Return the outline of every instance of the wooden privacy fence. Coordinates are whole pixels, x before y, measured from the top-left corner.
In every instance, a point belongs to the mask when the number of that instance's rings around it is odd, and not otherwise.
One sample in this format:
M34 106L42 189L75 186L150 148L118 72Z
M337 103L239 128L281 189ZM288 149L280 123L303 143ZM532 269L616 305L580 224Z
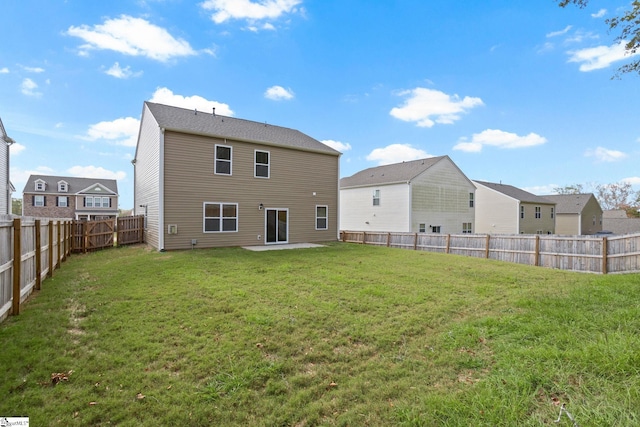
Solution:
M76 221L65 219L12 218L0 215L0 322L10 314L19 314L21 304L34 290L39 290L44 279L52 276L54 271L74 252L85 252L114 246L114 234L117 233L118 245L143 243L144 216L118 218L118 220L90 221Z
M640 272L640 234L604 237L594 236L521 235L443 234L385 232L341 231L340 235L343 242L348 242L469 256L571 271L601 273L623 273Z

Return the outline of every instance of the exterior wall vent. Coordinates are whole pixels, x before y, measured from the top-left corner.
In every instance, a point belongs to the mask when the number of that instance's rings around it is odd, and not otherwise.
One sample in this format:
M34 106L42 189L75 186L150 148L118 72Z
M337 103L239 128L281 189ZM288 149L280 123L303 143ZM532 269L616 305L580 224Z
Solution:
M167 233L170 234L178 234L178 228L177 224L169 224L168 227Z

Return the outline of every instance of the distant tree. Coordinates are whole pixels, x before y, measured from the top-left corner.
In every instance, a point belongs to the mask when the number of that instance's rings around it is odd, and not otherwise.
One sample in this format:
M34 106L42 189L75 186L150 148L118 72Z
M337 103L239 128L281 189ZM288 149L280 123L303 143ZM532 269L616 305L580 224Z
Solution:
M633 0L631 3L631 9L627 9L622 15L611 18L605 21L608 26L610 31L619 31L619 35L615 38L616 42L625 42L625 51L627 55L634 55L640 48L640 0ZM636 73L640 74L640 58L622 66L613 77L620 77L621 74L630 73ZM588 4L588 0L557 0L560 7L565 7L569 4L573 4L583 9Z
M12 198L12 214L15 215L22 215L22 199L20 199Z
M618 183L615 183L599 185L596 188L596 197L604 210L617 209L622 209L626 210L635 205L640 195L633 191L631 183L626 182L622 182Z
M573 185L568 185L561 187L556 187L552 190L557 194L565 195L568 194L581 194L583 191L583 185L581 184L571 184Z

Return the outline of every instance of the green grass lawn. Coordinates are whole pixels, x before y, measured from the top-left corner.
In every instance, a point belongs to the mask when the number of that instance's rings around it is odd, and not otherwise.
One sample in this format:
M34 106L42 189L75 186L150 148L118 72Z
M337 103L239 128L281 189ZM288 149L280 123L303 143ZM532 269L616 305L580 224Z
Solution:
M124 247L71 257L23 308L21 314L0 324L0 416L29 416L32 425L213 426L574 426L565 413L556 425L562 403L580 426L640 426L640 275L586 275L456 256L335 243L322 249L251 252L236 248L157 253L144 247ZM50 377L58 372L60 381L54 385Z

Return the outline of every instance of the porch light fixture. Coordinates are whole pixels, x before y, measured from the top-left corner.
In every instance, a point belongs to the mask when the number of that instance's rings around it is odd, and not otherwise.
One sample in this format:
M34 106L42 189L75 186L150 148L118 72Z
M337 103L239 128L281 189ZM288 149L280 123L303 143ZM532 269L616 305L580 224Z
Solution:
M264 206L261 202L258 207L259 210L263 210Z

